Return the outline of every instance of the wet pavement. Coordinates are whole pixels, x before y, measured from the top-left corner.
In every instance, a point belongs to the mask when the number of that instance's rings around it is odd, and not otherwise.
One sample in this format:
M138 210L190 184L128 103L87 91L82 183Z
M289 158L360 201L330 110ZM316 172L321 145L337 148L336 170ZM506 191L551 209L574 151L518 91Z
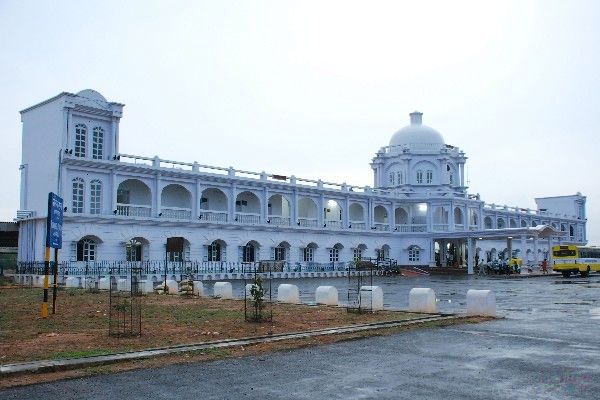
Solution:
M373 284L383 286L385 306L392 308L406 308L408 301L408 291L413 287L431 287L437 292L439 311L464 312L467 289L492 289L496 295L499 313L506 318L485 323L410 331L393 335L249 357L150 369L43 384L0 391L0 399L96 398L103 399L183 398L188 399L395 399L408 398L485 399L563 399L567 398L600 399L600 276L594 275L587 279L548 277L521 279L504 279L481 277L461 277L375 278ZM285 280L299 285L303 302L313 301L316 287L323 284L337 286L342 300L349 280L341 279ZM238 283L233 286L239 296L242 285Z

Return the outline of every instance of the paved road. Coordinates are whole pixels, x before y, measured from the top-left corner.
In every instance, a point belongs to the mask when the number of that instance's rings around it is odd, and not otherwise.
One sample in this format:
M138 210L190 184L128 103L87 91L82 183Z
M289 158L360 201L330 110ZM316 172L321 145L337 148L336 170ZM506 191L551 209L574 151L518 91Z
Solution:
M600 399L600 277L594 276L588 279L538 278L516 280L499 280L475 277L453 278L428 277L409 279L380 278L375 282L383 286L387 305L394 307L406 306L406 294L411 287L433 287L438 295L440 310L463 310L466 288L490 288L496 292L500 311L507 318L487 323L408 332L394 335L259 356L137 371L37 385L0 391L0 399L76 399L87 398L110 399L175 399L367 399L437 398L454 399L560 399L569 398ZM299 282L304 297L323 281L304 280ZM337 280L336 285L343 285L346 280Z

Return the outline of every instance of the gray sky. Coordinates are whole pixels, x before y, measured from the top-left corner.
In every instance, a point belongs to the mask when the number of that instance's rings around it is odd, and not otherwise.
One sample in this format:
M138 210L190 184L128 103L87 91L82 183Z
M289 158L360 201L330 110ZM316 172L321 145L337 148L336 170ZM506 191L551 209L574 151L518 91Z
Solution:
M18 207L21 128L19 110L64 91L97 90L110 100L126 103L121 126L121 152L237 168L366 185L373 184L369 162L378 148L387 144L394 131L408 124L408 113L416 109L424 113L424 123L439 130L447 142L467 152L470 193L480 193L486 202L534 208L533 197L582 193L587 196L589 243L600 245L600 187L597 183L600 115L600 2L587 1L449 2L337 2L119 1L0 1L0 125L2 129L0 220L12 220Z

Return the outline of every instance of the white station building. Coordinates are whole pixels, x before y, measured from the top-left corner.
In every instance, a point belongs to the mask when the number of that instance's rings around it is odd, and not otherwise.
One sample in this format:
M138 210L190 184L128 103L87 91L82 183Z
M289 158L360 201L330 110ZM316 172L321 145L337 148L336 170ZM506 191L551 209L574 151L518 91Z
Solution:
M387 146L380 148L371 162L374 178L373 187L323 181L204 165L198 162L183 162L121 153L119 147L119 126L124 104L108 101L95 90L83 90L76 94L65 92L22 111L22 153L19 222L19 261L23 263L43 261L48 192L58 193L65 201L63 248L58 255L61 262L92 264L102 262L131 261L187 261L207 265L273 260L286 261L289 268L299 269L312 265L337 266L359 258L393 259L400 265L425 267L460 266L472 273L474 262L490 261L510 254L532 264L547 258L549 246L557 243L586 244L585 197L580 194L535 199L537 206L535 210L486 203L477 195L468 194L465 179L466 154L457 147L446 143L440 133L422 123L422 113L410 113L410 124L395 133Z

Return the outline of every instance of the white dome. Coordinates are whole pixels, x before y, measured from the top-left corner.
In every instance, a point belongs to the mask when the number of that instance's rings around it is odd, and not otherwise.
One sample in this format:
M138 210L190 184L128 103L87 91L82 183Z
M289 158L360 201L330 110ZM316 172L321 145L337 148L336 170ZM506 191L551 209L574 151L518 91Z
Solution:
M90 89L86 89L77 93L77 95L91 100L94 100L106 102L108 101L98 92L94 90Z
M417 144L435 144L444 145L445 143L441 134L432 128L422 124L422 113L415 111L410 116L411 124L397 131L392 137L390 141L390 146Z

